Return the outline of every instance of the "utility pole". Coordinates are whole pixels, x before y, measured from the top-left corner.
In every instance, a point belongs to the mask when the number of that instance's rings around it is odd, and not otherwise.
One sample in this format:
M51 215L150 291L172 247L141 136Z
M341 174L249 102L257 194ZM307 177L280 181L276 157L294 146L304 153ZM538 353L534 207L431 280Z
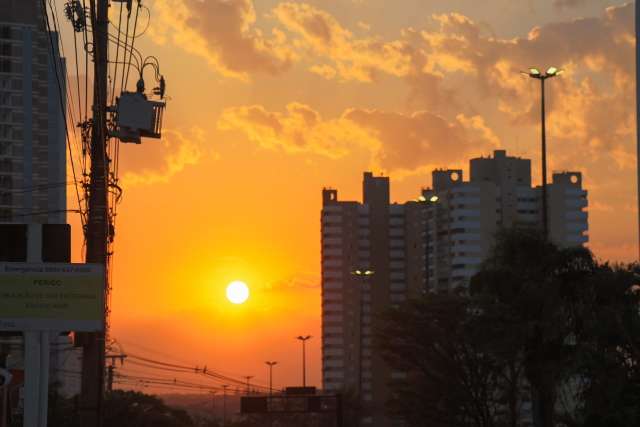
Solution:
M124 360L127 356L123 354L119 354L115 355L106 355L105 358L110 360L111 362L107 369L107 391L112 393L113 389L113 384L115 365L115 359L119 359L121 364L123 364Z
M107 390L110 394L113 390L113 382L114 372L115 366L112 364L108 366L107 371Z
M637 192L638 214L638 249L639 261L640 259L640 84L639 86L640 78L640 5L637 0L635 3L635 23L636 45L636 122L637 144Z
M86 262L104 265L105 293L104 297L103 322L104 331L84 334L81 340L83 347L83 357L81 387L80 424L84 427L100 427L102 416L102 402L104 387L105 348L107 301L106 295L109 289L107 265L107 242L110 234L108 225L107 170L108 166L106 149L107 133L106 107L107 99L108 33L108 14L109 0L90 0L90 15L93 33L94 84L93 101L93 114L90 158L91 162L88 214L86 234Z

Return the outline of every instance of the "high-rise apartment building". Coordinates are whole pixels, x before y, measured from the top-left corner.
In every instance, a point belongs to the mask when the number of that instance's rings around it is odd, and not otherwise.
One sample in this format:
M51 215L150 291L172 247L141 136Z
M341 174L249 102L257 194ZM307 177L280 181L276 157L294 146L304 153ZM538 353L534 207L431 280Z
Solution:
M27 262L28 246L39 240L41 244L40 254L43 262L69 262L71 255L70 228L66 223L66 141L65 137L66 79L65 62L57 50L58 35L45 30L40 0L1 0L0 5L0 262ZM25 364L25 342L20 334L4 333L0 340L1 366L14 372L14 381L6 388L7 394L18 397L0 410L0 418L8 411L16 415L24 410L22 393ZM74 347L68 335L60 335L54 340L57 350L53 352L50 363L50 386L57 385L57 391L67 398L80 392L79 380L63 373L79 369L82 349ZM38 233L29 234L29 229L39 229ZM29 236L39 237L35 242Z
M389 397L388 384L393 379L401 379L405 374L389 370L372 345L372 331L377 329L380 313L386 309L429 291L447 291L458 286L465 286L494 245L496 233L502 228L519 227L541 228L540 188L531 186L531 160L506 156L506 151L495 151L493 157L472 159L470 167L471 181L463 181L463 170L437 170L433 172L433 188L423 190L421 198L402 204L390 203L390 178L364 173L363 202L339 200L337 189L324 189L321 221L322 255L322 370L324 390L331 392L343 392L360 400L361 413L360 425L385 426L393 425L383 410ZM550 237L562 247L587 243L587 192L582 189L581 173L576 172L555 173L548 188Z
M516 227L541 229L541 187L531 187L531 160L507 156L504 150L496 150L493 157L471 159L470 164L470 181L464 181L462 170L433 170L432 189L422 190L426 208L427 265L428 289L432 291L444 291L467 284L494 245L496 233L501 229ZM547 191L548 203L549 237L557 245L566 247L585 244L588 240L587 191L582 188L582 175L578 172L554 173Z
M421 203L390 204L389 177L375 177L370 173L364 173L363 202L339 201L337 190L323 189L322 231L323 385L326 391L344 391L360 397L362 406L361 425L389 426L384 413L384 403L388 397L387 384L391 378L403 374L389 371L372 346L372 332L376 327L376 314L395 304L400 304L410 296L419 294L425 287L425 275L422 210Z
M66 162L64 117L66 81L65 61L57 51L58 42L56 33L49 33L44 27L40 4L38 0L3 0L0 4L0 222L29 223L66 223ZM52 44L55 51L51 53Z

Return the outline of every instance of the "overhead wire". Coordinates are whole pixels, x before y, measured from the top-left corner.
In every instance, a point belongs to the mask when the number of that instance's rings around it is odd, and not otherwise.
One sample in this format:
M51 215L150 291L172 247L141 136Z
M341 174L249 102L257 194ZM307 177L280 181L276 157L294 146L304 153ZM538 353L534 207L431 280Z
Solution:
M192 366L182 365L160 361L128 353L128 359L134 359L167 368L176 369L181 369L187 372L192 372L206 376L217 380L242 386L246 386L246 380L238 379L219 373L214 370L210 369L205 366L201 368ZM260 383L255 383L251 385L260 389L269 390L269 387L261 385Z
M140 7L141 9L140 0L138 0L135 14L134 23L133 33L131 43L131 52L133 52L134 47L135 43L137 26L138 22L139 11ZM131 66L131 54L129 57L129 65L127 66L127 70L125 80L125 85L128 85L129 75L130 70Z
M151 370L157 374L163 372L175 376L175 374L194 376L202 379L203 378L218 384L234 385L238 388L246 389L247 383L243 376L239 378L235 378L229 375L225 375L214 369L207 368L206 366L200 367L184 361L180 362L175 362L171 360L172 356L164 355L157 351L136 344L135 346L143 348L147 352L156 353L163 357L160 360L124 350L117 339L113 340L127 356L125 363L121 369L126 371L131 365L140 369ZM266 392L270 391L269 387L258 382L251 383L251 389Z
M77 179L74 160L72 152L69 132L68 127L67 112L62 100L66 99L66 95L63 99L63 91L59 73L58 72L58 62L56 59L56 52L54 45L53 38L49 21L49 16L45 0L41 0L43 20L44 27L46 28L50 46L51 56L54 67L54 72L57 82L60 107L63 117L67 145L73 177L73 182L77 183ZM82 212L82 205L79 190L77 184L73 184L76 192L78 206L80 213L81 222L84 229L85 221Z
M119 19L118 26L118 32L116 46L116 57L114 62L114 70L112 82L111 98L110 103L113 105L114 98L115 94L117 77L119 53L120 47L120 38L121 30L122 16L124 5L124 3L120 3Z
M58 46L59 52L61 53L60 57L67 58L64 46L62 29L59 24L57 6L52 0L48 0L49 6L53 18L54 30L57 36ZM71 117L72 125L72 131L74 138L74 142L79 153L80 151L77 145L77 135L75 129L75 122L76 124L75 115L73 110L74 100L73 93L68 84L65 84L65 91L67 103L67 109ZM67 67L64 67L61 62L58 64L57 56L52 53L52 61L55 61L56 66L59 65L60 69L63 69L66 83L70 81L69 75Z
M145 27L141 32L133 37L138 38L144 35L150 26L151 16L151 12L149 8L144 5L140 5L140 7L146 10L148 15L148 19L147 23ZM113 29L118 29L112 23L110 24L115 28ZM121 32L121 29L117 31Z

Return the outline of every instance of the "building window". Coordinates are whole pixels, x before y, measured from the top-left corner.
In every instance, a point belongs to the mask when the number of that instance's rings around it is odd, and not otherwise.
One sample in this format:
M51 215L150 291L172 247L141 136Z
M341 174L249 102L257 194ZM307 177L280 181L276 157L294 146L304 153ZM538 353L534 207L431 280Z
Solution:
M5 56L11 56L12 52L12 45L8 43L1 43L0 46L0 55Z
M12 68L11 63L11 61L7 59L0 59L0 72L6 73L10 73Z

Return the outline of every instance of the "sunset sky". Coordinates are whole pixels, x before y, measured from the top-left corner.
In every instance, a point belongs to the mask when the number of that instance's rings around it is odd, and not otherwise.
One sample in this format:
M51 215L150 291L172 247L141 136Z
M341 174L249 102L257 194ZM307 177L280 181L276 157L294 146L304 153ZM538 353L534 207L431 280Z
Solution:
M633 4L606 0L321 0L298 1L254 0L145 0L151 12L150 26L135 45L146 55L156 55L168 84L168 99L162 140L145 140L141 146L128 145L121 149L121 174L124 196L118 210L112 302L112 334L128 351L145 353L144 347L229 373L255 376L262 383L267 382L265 360L277 360L276 383L300 383L300 347L294 336L310 333L310 381L320 386L320 215L322 186L338 187L340 199L360 199L362 171L369 170L391 176L394 202L416 198L421 188L431 185L430 171L437 167L467 168L468 159L502 148L515 155L532 159L534 183L539 183L539 85L518 72L534 65L545 68L554 64L567 72L548 84L548 145L551 171L581 170L589 196L590 247L601 260L632 261L636 251L634 65ZM247 304L232 306L224 296L225 285L237 279L247 282L253 292ZM83 248L77 217L69 217L74 227L74 260L81 261ZM69 208L78 207L70 191Z

